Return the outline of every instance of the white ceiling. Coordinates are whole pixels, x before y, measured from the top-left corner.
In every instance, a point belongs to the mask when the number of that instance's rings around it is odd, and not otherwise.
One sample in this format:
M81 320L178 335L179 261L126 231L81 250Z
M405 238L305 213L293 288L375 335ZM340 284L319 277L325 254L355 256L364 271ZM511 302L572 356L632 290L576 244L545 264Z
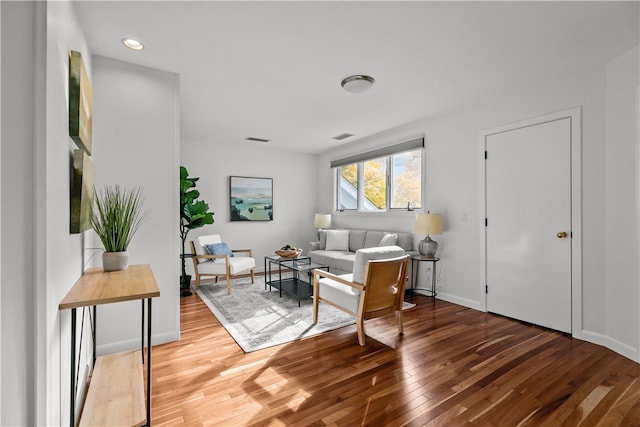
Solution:
M170 1L114 2L79 1L74 4L93 53L180 74L182 141L198 140L232 144L257 144L244 141L247 136L270 139L269 145L287 150L316 153L422 118L457 110L523 87L590 68L603 63L639 43L639 2L358 2L266 2ZM377 81L368 92L355 95L342 90L339 82L348 75L362 73L372 75ZM138 37L146 46L142 52L127 50L120 42L124 36ZM345 132L356 135L339 143L331 138Z

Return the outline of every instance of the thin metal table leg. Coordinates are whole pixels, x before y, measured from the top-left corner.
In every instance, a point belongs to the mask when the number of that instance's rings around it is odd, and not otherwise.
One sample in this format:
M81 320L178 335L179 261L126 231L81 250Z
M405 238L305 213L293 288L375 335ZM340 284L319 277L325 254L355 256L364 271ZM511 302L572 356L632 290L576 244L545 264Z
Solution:
M75 358L76 330L76 308L72 308L71 315L71 347L70 351L71 355L70 377L71 375L70 388L70 418L69 422L71 427L75 427L75 391L76 387L75 374L76 367L75 366Z
M417 267L415 266L419 266L419 263L417 263L412 258L411 262L412 266L411 275L412 282L411 280L410 299L411 304L413 301L413 297L415 290L415 285L417 273L416 269Z
M145 312L144 299L142 299L141 302L142 307L141 310L141 352L142 362L144 365L144 345L145 333L144 335L145 329L145 322L144 324L145 316Z
M282 297L282 264L280 263L278 263L279 273L279 297Z
M97 308L94 304L93 309L93 329L92 333L93 351L93 362L92 366L96 366L95 365L97 359L96 352L96 347L97 343L96 343L97 321Z
M433 300L435 303L436 289L436 266L437 262L433 260L432 265L432 294Z
M152 321L152 299L148 297L147 302L148 300L147 333L147 399L146 403L147 421L147 426L151 426L151 401L152 397L151 392L151 351Z

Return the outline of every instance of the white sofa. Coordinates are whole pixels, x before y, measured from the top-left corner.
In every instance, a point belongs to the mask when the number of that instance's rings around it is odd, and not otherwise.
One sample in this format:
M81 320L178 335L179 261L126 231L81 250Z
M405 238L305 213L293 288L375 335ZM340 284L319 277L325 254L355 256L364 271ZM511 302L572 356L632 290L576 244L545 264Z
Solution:
M414 237L412 233L369 230L344 229L346 230L320 230L319 234L320 240L315 242L311 242L311 247L308 253L312 262L329 266L331 272L337 274L347 274L353 272L355 253L358 249L386 246L398 246L406 252L413 252L413 243Z

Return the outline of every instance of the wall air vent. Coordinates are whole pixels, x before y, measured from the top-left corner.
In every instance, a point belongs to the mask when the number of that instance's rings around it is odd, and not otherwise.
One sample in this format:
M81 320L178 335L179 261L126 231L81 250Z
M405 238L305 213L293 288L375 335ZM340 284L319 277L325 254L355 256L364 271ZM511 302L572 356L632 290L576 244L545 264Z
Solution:
M347 133L342 133L342 134L332 137L332 139L337 140L343 140L350 137L354 136L353 134Z
M270 141L270 139L266 139L253 137L246 137L245 139L246 141L257 142L266 143Z

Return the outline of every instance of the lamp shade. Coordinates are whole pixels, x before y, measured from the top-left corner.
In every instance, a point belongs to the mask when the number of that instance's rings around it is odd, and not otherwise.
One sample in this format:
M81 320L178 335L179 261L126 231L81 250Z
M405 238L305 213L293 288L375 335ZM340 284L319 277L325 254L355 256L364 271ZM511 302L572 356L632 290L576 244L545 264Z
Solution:
M416 214L415 228L415 232L419 234L438 235L443 233L442 218L440 214L435 214L428 213L424 214Z
M314 222L314 228L329 228L331 225L331 215L329 214L316 213L315 215Z

